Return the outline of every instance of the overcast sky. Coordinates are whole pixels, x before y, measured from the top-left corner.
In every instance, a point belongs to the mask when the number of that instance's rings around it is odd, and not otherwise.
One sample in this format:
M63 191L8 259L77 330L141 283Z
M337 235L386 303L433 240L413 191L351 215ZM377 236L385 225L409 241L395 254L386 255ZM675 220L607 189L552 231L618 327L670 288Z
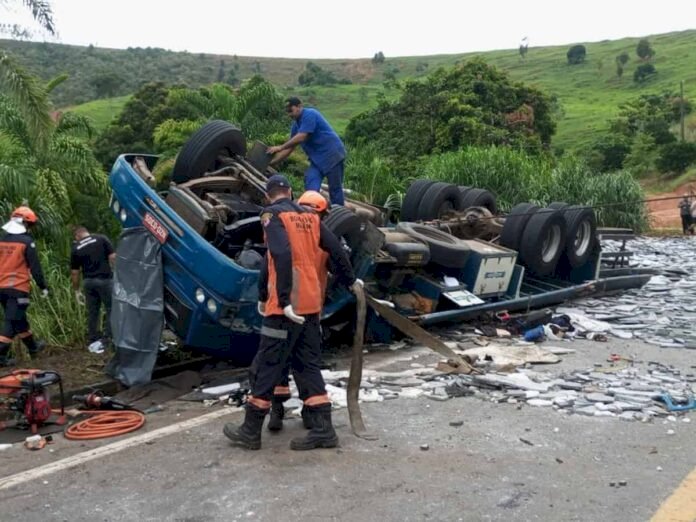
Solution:
M468 52L517 47L523 37L527 36L531 46L576 43L645 35L696 28L696 0L662 0L655 2L640 0L495 0L482 1L445 0L391 1L369 0L305 0L301 1L257 0L51 0L61 43L119 48L134 47L158 47L175 50L239 55L314 58L343 58L370 57L380 49L388 56L419 55ZM21 0L0 0L0 21L33 25L24 12Z

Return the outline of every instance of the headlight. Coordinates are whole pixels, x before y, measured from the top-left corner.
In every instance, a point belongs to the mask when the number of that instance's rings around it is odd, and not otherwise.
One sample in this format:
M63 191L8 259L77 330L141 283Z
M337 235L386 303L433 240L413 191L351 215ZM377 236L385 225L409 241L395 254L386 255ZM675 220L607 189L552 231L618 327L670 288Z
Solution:
M215 314L217 311L217 306L216 302L212 299L208 299L207 303L207 307L208 311L212 314Z
M119 213L120 220L125 223L125 222L127 219L127 213L125 208L122 208Z
M203 304L205 300L205 295L202 289L198 288L195 292L195 298L198 303Z
M113 207L113 211L117 214L119 214L121 208L118 200L114 199L112 209Z

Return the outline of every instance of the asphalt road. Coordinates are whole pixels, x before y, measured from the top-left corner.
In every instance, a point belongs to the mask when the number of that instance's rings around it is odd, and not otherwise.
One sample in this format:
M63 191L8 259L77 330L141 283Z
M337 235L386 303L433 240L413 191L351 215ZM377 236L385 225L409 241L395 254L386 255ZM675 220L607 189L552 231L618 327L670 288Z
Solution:
M338 449L294 453L287 448L290 438L304 433L299 420L286 421L286 429L276 436L264 431L264 447L255 453L231 447L221 433L224 422L241 420L241 414L234 412L192 428L177 428L177 423L217 410L187 403L171 402L166 411L150 416L146 432L173 424L175 432L69 468L31 479L9 488L0 487L1 520L107 521L163 520L195 522L241 520L377 520L381 521L462 520L647 521L696 464L693 423L642 423L561 414L550 409L489 402L469 396L438 403L425 398L393 400L362 405L368 427L379 435L379 441L363 441L350 434L346 410L336 411L335 422L342 443ZM545 370L553 372L603 361L608 353L629 352L646 359L658 359L686 370L696 362L691 351L660 349L653 346L617 341L605 344L575 342L578 353ZM0 475L7 476L58 462L113 441L77 444L60 439L49 449L31 453L19 447L0 453L4 467ZM403 352L368 355L368 366L396 370L411 364ZM434 363L434 358L420 354L418 363ZM418 356L422 349L405 353ZM626 486L609 486L625 480Z

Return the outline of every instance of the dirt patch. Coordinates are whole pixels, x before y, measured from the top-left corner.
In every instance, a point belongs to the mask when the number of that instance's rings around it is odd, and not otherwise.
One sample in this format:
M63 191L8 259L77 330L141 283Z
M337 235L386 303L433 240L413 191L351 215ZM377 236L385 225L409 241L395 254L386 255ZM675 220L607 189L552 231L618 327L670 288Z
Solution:
M669 199L658 201L651 201L647 203L649 213L651 221L652 228L676 228L681 229L681 220L678 205L680 199ZM692 190L696 193L696 183L691 182L683 185L671 192L656 194L650 197L653 198L680 197Z

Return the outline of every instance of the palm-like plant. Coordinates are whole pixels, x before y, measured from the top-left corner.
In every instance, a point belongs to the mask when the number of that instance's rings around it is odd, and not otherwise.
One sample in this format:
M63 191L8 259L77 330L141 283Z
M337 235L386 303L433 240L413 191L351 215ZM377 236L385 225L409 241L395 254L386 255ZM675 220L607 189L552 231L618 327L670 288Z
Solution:
M86 139L92 135L92 127L85 117L69 113L52 118L46 98L46 91L35 78L31 76L10 60L13 72L12 77L18 79L16 95L0 94L0 214L7 215L13 207L25 200L36 209L40 217L41 233L64 244L67 231L65 224L77 221L73 201L78 194L106 195L106 176L94 157ZM29 92L22 93L20 85L29 86Z

